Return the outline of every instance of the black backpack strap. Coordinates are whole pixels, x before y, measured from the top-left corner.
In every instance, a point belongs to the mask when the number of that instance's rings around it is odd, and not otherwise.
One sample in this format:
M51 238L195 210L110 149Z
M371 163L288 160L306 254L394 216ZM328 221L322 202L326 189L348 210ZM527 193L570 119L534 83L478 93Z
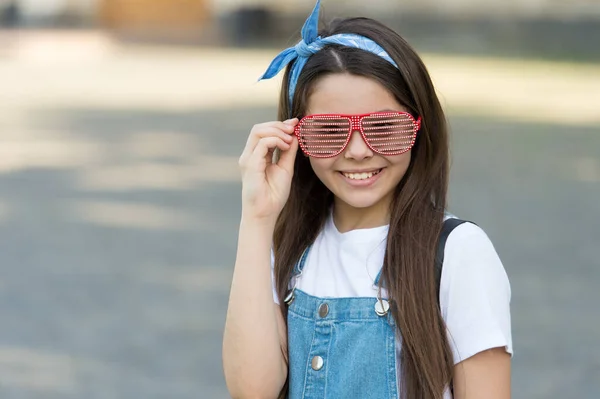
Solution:
M435 273L437 294L436 298L438 299L438 307L439 305L439 297L440 291L441 277L443 266L445 247L446 242L450 234L454 229L462 224L469 222L464 220L453 218L451 218L444 221L441 232L439 237L438 244L436 252L435 265ZM453 387L453 383L451 380L450 385L450 390L454 395Z
M439 302L439 298L441 278L444 257L445 245L448 237L453 230L460 225L469 222L464 220L453 218L451 218L444 221L442 229L439 237L435 261L435 273L437 293L438 302Z

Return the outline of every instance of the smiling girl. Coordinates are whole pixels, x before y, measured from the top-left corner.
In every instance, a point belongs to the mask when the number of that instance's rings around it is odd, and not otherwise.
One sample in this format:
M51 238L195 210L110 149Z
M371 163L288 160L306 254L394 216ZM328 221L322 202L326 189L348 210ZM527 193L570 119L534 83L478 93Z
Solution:
M372 19L362 18L339 20L320 32L317 28L319 1L304 26L300 43L277 56L263 77L270 78L286 67L279 108L279 121L254 125L239 161L242 173L242 210L237 253L224 336L223 361L227 385L233 398L312 398L501 399L510 398L510 361L512 353L509 282L502 264L489 238L478 226L458 220L446 211L449 164L447 124L427 71L419 56L398 34Z

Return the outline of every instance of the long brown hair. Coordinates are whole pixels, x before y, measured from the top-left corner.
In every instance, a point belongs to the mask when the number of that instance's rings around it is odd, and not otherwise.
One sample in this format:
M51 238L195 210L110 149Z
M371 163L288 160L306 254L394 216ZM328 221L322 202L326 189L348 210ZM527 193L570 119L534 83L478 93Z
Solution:
M405 108L415 116L421 116L422 123L407 172L396 188L390 210L391 217L382 275L391 303L391 311L402 336L401 366L402 388L401 397L413 399L442 399L445 387L452 381L454 364L436 294L434 263L436 245L443 221L447 190L449 162L446 120L427 70L420 58L407 42L394 31L369 18L352 18L335 21L319 33L323 37L343 33L354 33L372 39L385 49L398 65L398 69L383 59L366 51L335 45L328 46L311 57L300 75L291 110L287 95L290 66L286 71L279 104L279 120L304 116L314 83L327 74L346 73L368 77L385 86ZM277 221L274 233L275 271L276 286L285 319L287 314L287 307L283 300L287 293L293 266L299 259L303 250L314 241L323 227L333 200L333 194L322 184L313 171L307 158L299 150L296 157L290 196Z

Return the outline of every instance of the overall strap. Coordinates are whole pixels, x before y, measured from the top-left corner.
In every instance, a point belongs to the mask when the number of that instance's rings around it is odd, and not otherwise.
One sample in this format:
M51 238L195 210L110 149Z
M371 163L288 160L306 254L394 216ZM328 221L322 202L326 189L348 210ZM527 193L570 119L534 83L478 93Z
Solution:
M298 276L303 273L302 272L309 252L312 246L312 244L311 244L304 250L299 260L295 265L293 270L292 277L297 276Z
M289 306L294 299L294 295L297 284L304 267L305 262L309 252L311 245L309 245L304 251L301 256L299 260L294 266L294 267L290 281L288 282L288 286L292 285L290 290L284 299L284 302Z

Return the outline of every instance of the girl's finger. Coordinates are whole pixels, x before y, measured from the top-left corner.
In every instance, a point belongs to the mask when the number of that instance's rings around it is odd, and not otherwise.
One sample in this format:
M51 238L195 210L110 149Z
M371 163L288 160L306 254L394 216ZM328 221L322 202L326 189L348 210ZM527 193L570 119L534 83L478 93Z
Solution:
M253 152L248 159L247 168L255 171L264 172L265 169L268 162L267 157L270 151L278 148L282 151L286 151L290 148L290 144L287 143L280 138L276 137L266 137L260 139L255 148Z
M259 129L253 130L251 132L248 139L248 143L257 142L260 138L272 136L276 136L281 138L285 140L293 136L294 131L294 127L292 126L282 124L281 126L265 126ZM287 126L287 129L282 128Z
M287 126L289 129L285 131L281 129L276 126L256 125L252 130L249 136L247 141L246 146L243 151L242 156L249 157L254 150L256 146L260 139L267 137L278 137L290 144L293 140L294 126L284 125L283 122L277 122L282 126Z

